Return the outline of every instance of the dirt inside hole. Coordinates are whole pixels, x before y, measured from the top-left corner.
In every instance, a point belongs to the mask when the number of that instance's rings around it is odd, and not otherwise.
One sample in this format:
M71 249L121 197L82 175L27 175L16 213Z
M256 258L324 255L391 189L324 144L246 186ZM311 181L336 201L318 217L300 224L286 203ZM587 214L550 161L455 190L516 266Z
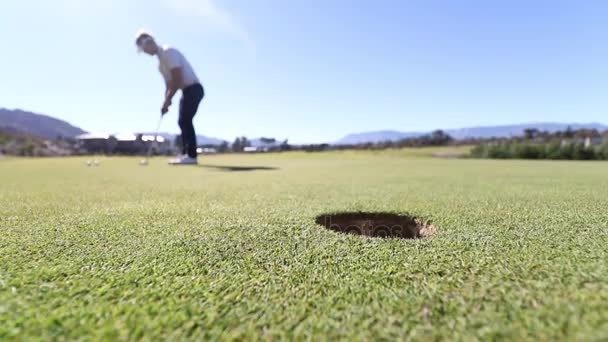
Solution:
M416 217L389 213L382 213L349 212L341 213L321 215L316 218L316 223L330 230L342 233L381 238L390 238L413 239L426 238L432 236L436 231L436 227Z

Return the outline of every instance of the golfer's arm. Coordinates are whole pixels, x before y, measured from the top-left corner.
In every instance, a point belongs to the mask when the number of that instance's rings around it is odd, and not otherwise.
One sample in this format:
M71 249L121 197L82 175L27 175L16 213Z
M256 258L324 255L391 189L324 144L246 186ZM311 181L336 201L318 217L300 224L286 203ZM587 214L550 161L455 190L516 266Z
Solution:
M168 98L169 92L171 87L169 83L167 81L166 83L166 87L164 93L165 102Z
M172 99L177 92L181 87L183 83L182 68L175 68L171 70L171 81L167 83L167 87L165 95L166 97L166 101L170 103Z

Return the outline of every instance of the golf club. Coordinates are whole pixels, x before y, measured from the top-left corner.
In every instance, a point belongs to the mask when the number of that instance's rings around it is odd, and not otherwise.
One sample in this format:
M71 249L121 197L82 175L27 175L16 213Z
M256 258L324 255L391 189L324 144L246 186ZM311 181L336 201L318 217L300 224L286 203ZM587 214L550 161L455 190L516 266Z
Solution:
M150 145L148 148L145 159L141 160L139 164L143 166L148 165L149 161L149 159L151 156L153 146L157 143L157 138L162 122L163 116L165 115L161 115L158 122L155 132L154 136L154 140Z

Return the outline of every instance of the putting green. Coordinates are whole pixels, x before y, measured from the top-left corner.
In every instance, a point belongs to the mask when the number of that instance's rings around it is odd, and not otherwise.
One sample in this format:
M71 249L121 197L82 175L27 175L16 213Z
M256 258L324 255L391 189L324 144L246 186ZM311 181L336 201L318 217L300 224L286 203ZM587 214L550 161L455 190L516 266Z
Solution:
M510 161L436 159L425 157L437 151L423 149L381 152L290 153L278 155L235 155L202 157L200 167L170 167L160 158L153 158L147 167L138 166L138 158L102 158L100 167L86 167L86 158L44 159L1 159L0 167L0 339L209 339L213 338L306 339L487 339L600 340L608 338L608 162ZM352 211L385 212L423 217L436 227L436 233L428 239L375 239L332 232L314 222L319 215Z

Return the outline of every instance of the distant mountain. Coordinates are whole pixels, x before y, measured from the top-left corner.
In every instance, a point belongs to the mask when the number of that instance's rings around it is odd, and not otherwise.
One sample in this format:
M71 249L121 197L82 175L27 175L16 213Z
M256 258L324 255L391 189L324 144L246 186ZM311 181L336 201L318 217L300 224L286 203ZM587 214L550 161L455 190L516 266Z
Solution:
M529 123L527 124L521 124L498 126L475 127L447 130L446 131L449 135L456 139L471 138L511 137L519 136L523 136L525 129L531 128L535 128L541 131L546 131L550 132L563 131L570 127L574 130L583 129L596 129L599 131L607 130L608 126L598 123Z
M49 116L28 112L17 109L11 110L0 108L0 130L21 133L53 140L59 136L66 137L73 137L87 132L66 122Z
M225 140L213 137L210 137L202 135L197 135L197 144L200 145L221 145Z
M271 147L280 146L285 140L284 138L283 140L277 139L267 138L263 138L259 138L249 139L250 146L255 147Z
M448 129L444 131L455 139L474 138L509 137L522 136L525 129L531 128L535 128L541 131L553 132L566 130L568 126L574 130L586 128L587 129L596 129L600 131L608 130L608 126L598 123L529 123L527 124L520 124L496 126L488 126L472 127L456 129ZM431 132L410 132L388 131L372 131L362 133L350 134L335 142L336 145L343 144L356 144L370 142L395 141L406 138L421 136Z
M358 133L350 134L342 138L333 144L339 145L343 145L356 144L370 142L395 141L399 140L423 135L426 133L418 132L403 132L388 130L384 131L377 131Z

